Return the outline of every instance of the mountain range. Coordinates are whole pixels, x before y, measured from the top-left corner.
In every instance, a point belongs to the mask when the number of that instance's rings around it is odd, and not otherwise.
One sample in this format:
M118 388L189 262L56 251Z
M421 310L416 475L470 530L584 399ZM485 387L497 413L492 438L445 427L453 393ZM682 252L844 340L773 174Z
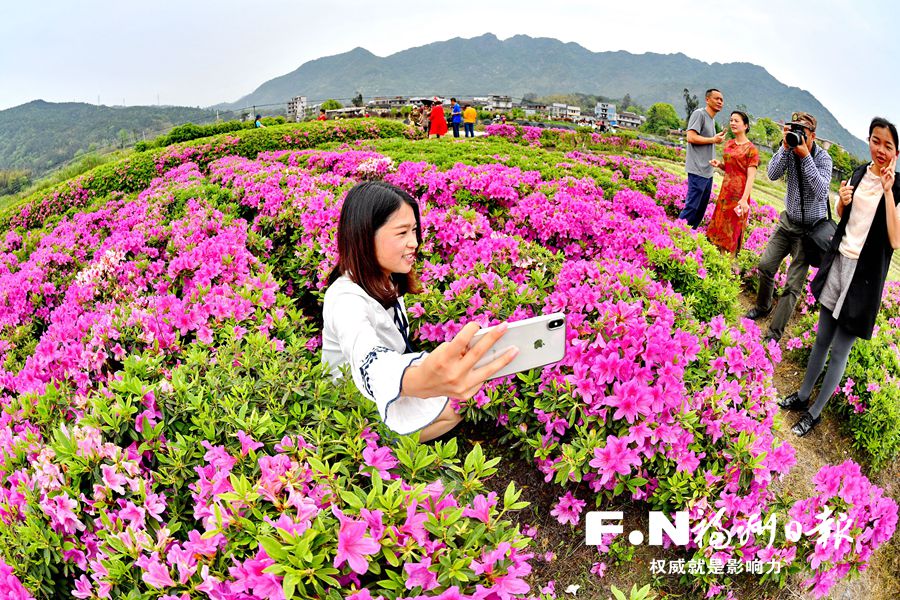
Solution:
M808 111L818 118L818 135L836 142L859 158L869 155L866 143L850 134L810 92L781 83L760 66L748 63L706 63L681 54L634 54L624 51L594 53L575 43L518 35L502 41L491 33L470 39L456 38L409 49L381 58L362 48L306 62L294 71L270 80L237 101L207 108L143 106L127 107L98 106L81 103L53 103L37 100L0 112L0 171L17 170L38 177L86 152L111 148L158 136L177 124L210 122L216 118L215 109L240 111L224 117L231 118L256 106L265 114L265 105L275 105L282 112L289 98L305 94L311 103L333 97L347 100L361 92L363 97L432 95L470 97L504 93L518 99L529 93L540 96L577 93L614 98L630 95L634 103L647 107L656 102L670 102L683 117L684 109L683 88L687 88L703 102L703 91L711 86L721 89L727 102L718 122L725 124L729 111L741 105L754 116L786 121L794 110Z
M79 155L96 150L106 150L147 138L151 139L184 122L205 123L216 119L216 111L187 107L145 106L113 107L72 102L54 103L36 100L16 107L0 111L0 170L23 170L38 176L62 165Z
M761 66L748 63L707 63L682 54L630 53L625 51L593 52L575 43L564 43L555 39L518 35L502 41L491 33L470 39L456 38L409 49L381 58L363 48L306 62L294 71L267 81L251 93L234 102L221 104L219 108L237 109L270 104L285 104L289 98L304 94L311 102L331 98L350 98L359 92L367 99L376 96L407 95L474 96L505 94L520 98L527 93L542 95L576 92L619 98L629 94L636 103L647 106L657 102L669 102L684 117L683 89L687 88L702 101L704 91L712 86L721 89L726 99L724 114L742 104L753 116L765 116L775 120L787 120L793 111L801 110L815 115L818 120L817 134L838 143L852 154L865 157L868 153L866 143L851 134L810 92L780 82Z

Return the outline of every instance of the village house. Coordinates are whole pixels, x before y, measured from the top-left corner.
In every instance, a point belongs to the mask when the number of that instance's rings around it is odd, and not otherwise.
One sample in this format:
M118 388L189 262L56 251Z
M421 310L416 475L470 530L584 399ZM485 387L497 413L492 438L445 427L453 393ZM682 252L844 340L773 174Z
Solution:
M300 122L305 118L307 109L307 96L295 96L288 101L287 110L287 121L292 122Z
M617 122L619 127L631 128L636 129L640 127L646 119L646 118L631 112L624 111L617 114Z
M376 96L366 104L373 108L398 109L409 104L409 99L403 96L396 96L384 97Z
M484 108L485 110L494 111L507 111L513 109L513 104L511 96L505 95L499 95L493 94L485 98Z
M617 112L616 105L612 103L597 103L594 109L594 113L597 120L610 126L615 127L617 126Z

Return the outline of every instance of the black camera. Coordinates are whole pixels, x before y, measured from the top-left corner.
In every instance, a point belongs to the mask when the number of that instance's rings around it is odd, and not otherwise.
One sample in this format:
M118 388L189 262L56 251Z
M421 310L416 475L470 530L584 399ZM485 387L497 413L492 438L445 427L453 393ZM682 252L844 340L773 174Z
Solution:
M565 320L563 319L555 319L548 322L548 328L552 330L561 327L565 324Z
M789 147L794 148L806 142L807 136L805 128L801 125L797 124L790 124L790 129L785 136L785 140Z

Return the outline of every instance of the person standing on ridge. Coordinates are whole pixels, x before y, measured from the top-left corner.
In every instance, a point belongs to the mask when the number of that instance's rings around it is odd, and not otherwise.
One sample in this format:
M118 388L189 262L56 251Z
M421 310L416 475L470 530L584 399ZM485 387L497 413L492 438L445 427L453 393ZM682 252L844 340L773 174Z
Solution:
M463 120L465 137L474 137L474 127L477 117L477 112L475 108L468 104L466 104L463 113Z
M422 128L424 133L427 138L429 134L430 122L431 102L427 100L423 102L421 113L418 124Z
M452 125L454 138L459 138L459 128L462 121L462 110L456 98L451 98L451 123Z
M448 128L442 102L438 97L433 97L433 105L430 114L430 127L429 131L430 135L435 135L435 137L440 138L448 132Z
M724 105L723 95L718 89L712 88L706 91L706 107L697 109L690 115L687 134L686 168L688 176L688 189L684 208L679 215L679 218L686 220L689 226L696 229L704 217L711 193L712 188L714 168L709 162L714 159L714 145L722 143L726 135L725 129L719 133L715 132L715 117Z

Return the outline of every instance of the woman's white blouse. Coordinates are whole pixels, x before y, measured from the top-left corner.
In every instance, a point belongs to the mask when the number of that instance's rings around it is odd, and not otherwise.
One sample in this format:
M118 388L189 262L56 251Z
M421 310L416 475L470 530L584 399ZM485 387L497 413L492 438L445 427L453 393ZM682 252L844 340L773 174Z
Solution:
M874 219L875 214L884 194L880 176L874 174L871 163L865 174L856 187L853 194L853 208L846 226L845 233L839 245L839 250L842 255L852 259L858 259Z
M362 394L375 403L382 419L394 431L403 435L418 431L436 420L448 402L448 397L420 398L400 395L401 382L406 369L425 358L426 352L405 353L406 344L393 318L393 309L387 309L346 276L341 276L325 292L323 315L324 322L322 360L331 367L333 376L341 377L341 366L348 364L356 386ZM406 312L402 297L398 301L405 320Z

